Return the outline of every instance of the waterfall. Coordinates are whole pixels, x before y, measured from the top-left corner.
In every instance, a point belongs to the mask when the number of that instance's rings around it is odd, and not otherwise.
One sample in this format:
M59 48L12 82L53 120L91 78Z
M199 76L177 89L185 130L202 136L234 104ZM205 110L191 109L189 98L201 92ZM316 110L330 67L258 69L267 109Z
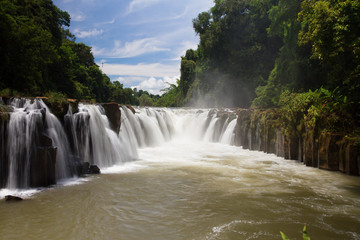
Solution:
M179 138L187 140L192 140L214 142L220 142L226 144L233 144L233 135L236 123L235 119L230 117L235 113L225 111L217 112L217 110L203 109L168 109L140 108L135 117L127 117L128 121L132 123L132 129L142 129L140 136L141 139L144 139L144 144L139 144L139 147L154 146L160 145L174 138ZM126 116L128 116L128 110Z
M112 130L104 109L101 105L87 104L78 104L78 111L74 112L70 105L62 123L50 110L46 104L40 99L33 100L21 98L10 99L8 104L13 108L9 120L1 122L0 135L3 140L0 147L3 151L0 156L0 188L5 187L12 189L56 184L56 180L70 178L78 174L78 170L82 163L87 162L102 168L118 165L138 158L137 149L162 145L166 142L178 139L186 141L200 141L219 142L225 144L233 144L234 132L236 122L231 111L203 109L137 108L135 114L125 106L120 108L121 114L121 125L119 134Z
M46 131L47 135L51 138L55 147L57 147L57 157L56 161L57 163L56 167L57 173L57 179L62 179L71 177L71 164L69 163L70 159L70 154L69 156L70 150L69 142L67 136L59 120L50 111L43 101L39 101L41 108L46 109L46 113L45 117L47 130Z
M42 123L43 116L43 112L37 109L33 110L26 110L22 108L18 108L11 114L9 123L8 130L11 134L8 135L8 146L10 159L9 164L9 174L7 183L7 187L11 189L28 187L29 183L30 156L32 152L39 140L38 132L39 128L43 128Z
M234 141L235 133L234 135L235 126L236 128L237 119L233 119L227 126L221 138L220 142L225 144L229 144L233 145Z
M68 124L72 133L74 145L74 153L80 158L84 160L100 167L106 167L132 160L132 158L136 157L136 151L130 147L128 142L125 142L126 138L121 138L112 130L110 128L108 120L101 106L79 104L79 113L73 114L68 112L67 120Z
M31 179L37 178L30 175L32 165L36 165L39 152L39 148L42 148L43 141L44 137L49 137L57 151L56 166L56 178L59 179L67 178L71 176L69 168L69 147L66 135L59 120L53 115L43 101L37 99L32 102L28 99L12 99L9 105L13 106L14 110L10 115L10 119L8 125L8 137L7 141L8 157L8 170L7 187L10 189L30 187ZM47 155L42 159L48 159Z

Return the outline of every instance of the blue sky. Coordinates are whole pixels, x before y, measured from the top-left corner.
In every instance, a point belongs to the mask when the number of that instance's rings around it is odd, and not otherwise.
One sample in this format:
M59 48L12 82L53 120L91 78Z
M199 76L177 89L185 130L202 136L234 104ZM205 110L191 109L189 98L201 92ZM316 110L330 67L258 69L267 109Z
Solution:
M175 83L180 74L180 57L184 55L186 50L190 48L196 49L199 39L192 27L192 21L200 12L207 11L214 5L213 0L184 0L180 1L168 0L53 0L54 4L71 15L71 23L70 30L76 37L78 42L83 42L91 47L97 63L108 76L114 81L118 80L126 87L134 87L148 91L154 94L159 94L161 90L169 86L164 82Z

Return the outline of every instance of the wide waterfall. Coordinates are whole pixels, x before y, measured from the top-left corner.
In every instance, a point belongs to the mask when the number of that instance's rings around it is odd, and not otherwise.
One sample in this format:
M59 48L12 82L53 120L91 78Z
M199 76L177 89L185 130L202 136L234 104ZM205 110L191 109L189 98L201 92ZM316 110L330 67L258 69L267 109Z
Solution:
M87 162L91 165L96 165L102 169L138 159L138 148L160 146L175 139L183 139L211 142L220 142L226 144L234 144L234 131L236 123L236 115L229 110L191 109L147 108L137 108L135 113L125 106L119 108L121 112L121 125L119 133L115 132L110 126L109 120L104 109L101 105L87 104L79 104L76 113L70 106L64 119L58 119L40 98L33 100L16 98L9 101L9 105L13 108L6 127L2 127L1 135L6 143L3 150L6 154L0 158L1 166L0 186L11 189L35 187L55 184L58 180L71 178L79 174L77 170L83 162ZM42 178L37 175L37 171L44 173Z
M217 109L151 108L133 108L112 103L104 104L91 104L83 103L71 105L61 111L39 99L12 99L1 105L2 113L0 123L0 199L10 194L27 199L20 204L8 204L5 200L0 201L0 237L6 239L155 239L194 240L281 239L280 230L292 239L301 238L301 230L306 225L312 239L360 239L360 184L357 177L313 168L265 152L275 153L278 148L284 152L289 143L277 129L269 129L260 124L251 123L247 110ZM101 168L101 175L92 175L87 172L94 164ZM264 152L246 150L246 145Z

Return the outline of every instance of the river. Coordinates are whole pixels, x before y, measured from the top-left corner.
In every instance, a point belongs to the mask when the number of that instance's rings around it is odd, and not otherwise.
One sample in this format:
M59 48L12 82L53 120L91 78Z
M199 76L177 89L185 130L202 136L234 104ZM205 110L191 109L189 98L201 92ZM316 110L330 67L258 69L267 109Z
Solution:
M0 239L110 239L133 240L148 239L163 240L173 240L281 239L280 231L284 232L290 239L301 239L301 230L306 225L311 239L360 239L360 178L307 167L300 163L260 152L245 150L241 148L198 138L191 122L182 120L180 111L171 116L176 119L174 126L175 132L171 140L160 142L154 146L139 146L136 159L108 167L102 167L102 175L94 175L76 179L66 179L51 188L41 189L17 190L1 189L0 194L16 193L27 199L16 203L0 202Z

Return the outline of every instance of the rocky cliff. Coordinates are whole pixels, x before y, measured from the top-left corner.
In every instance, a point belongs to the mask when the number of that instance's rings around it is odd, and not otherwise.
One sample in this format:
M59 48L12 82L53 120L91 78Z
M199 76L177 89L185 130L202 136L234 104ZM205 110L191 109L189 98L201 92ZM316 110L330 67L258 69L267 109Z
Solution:
M281 113L278 109L257 110L253 109L238 109L237 113L238 117L235 132L235 145L241 146L245 149L258 150L268 153L272 153L287 159L297 160L309 166L334 171L340 171L347 174L360 176L360 144L357 136L350 136L346 133L338 132L333 132L322 129L318 126L314 125L309 125L301 119L297 122L295 122L293 127L283 125Z

